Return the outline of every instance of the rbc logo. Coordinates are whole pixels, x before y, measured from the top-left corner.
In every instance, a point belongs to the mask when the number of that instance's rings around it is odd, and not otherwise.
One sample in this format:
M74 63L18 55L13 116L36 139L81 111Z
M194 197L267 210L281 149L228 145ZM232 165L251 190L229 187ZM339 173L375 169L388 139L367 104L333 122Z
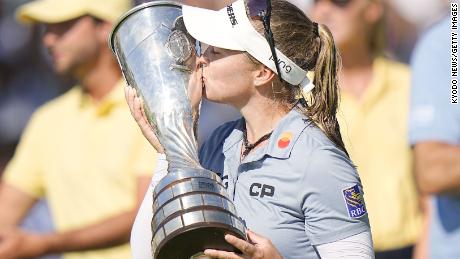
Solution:
M358 185L357 184L352 187L342 190L347 209L348 211L349 217L354 218L358 218L366 214L367 212L365 206L364 199L361 191Z
M253 183L250 187L249 192L250 196L258 196L262 198L266 196L270 197L274 197L275 187L269 185L258 183Z
M350 212L350 217L355 218L359 217L363 215L367 212L365 209L365 207L361 207L363 208L357 208L353 210L348 211Z

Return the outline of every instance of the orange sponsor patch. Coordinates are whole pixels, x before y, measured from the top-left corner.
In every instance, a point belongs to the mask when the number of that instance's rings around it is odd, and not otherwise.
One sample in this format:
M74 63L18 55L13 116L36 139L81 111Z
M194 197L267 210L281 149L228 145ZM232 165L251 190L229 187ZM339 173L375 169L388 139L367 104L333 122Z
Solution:
M278 147L281 148L286 148L290 144L292 137L292 133L288 132L283 132L285 133L282 133L278 140Z

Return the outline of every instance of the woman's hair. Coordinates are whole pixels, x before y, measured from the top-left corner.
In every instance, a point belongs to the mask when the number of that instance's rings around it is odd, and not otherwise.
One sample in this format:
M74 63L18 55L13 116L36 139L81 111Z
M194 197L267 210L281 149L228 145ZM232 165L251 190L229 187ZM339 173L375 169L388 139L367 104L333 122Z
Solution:
M337 110L340 97L338 83L338 69L341 64L339 55L335 46L331 31L324 25L319 25L311 21L303 12L293 5L286 1L282 0L272 0L272 6L271 27L274 37L276 49L278 49L303 69L307 71L314 71L314 78L313 82L315 86L311 92L300 102L302 111L314 123L322 129L327 136L334 144L348 155L341 136L339 124L336 117ZM291 85L285 81L281 82L277 79L274 83L275 91L274 98L283 105L290 108L298 102L301 91L299 87ZM253 21L253 25L260 34L264 35L264 28L262 22L258 21Z

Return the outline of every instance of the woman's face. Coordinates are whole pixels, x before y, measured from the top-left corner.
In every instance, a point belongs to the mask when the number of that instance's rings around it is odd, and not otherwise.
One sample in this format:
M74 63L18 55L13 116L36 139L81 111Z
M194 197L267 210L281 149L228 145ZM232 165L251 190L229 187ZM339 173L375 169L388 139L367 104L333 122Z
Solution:
M243 106L254 91L254 79L256 66L242 51L236 51L209 46L204 53L198 60L198 67L203 71L198 71L202 76L203 97L214 102L230 104L238 108Z

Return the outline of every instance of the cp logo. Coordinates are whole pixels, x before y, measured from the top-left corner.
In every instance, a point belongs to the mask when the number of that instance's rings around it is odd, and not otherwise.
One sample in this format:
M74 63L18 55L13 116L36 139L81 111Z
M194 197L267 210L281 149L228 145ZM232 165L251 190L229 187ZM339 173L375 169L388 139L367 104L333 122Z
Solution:
M262 198L265 196L272 197L273 195L274 197L275 187L269 185L258 183L253 183L250 187L249 192L250 196L258 196Z

